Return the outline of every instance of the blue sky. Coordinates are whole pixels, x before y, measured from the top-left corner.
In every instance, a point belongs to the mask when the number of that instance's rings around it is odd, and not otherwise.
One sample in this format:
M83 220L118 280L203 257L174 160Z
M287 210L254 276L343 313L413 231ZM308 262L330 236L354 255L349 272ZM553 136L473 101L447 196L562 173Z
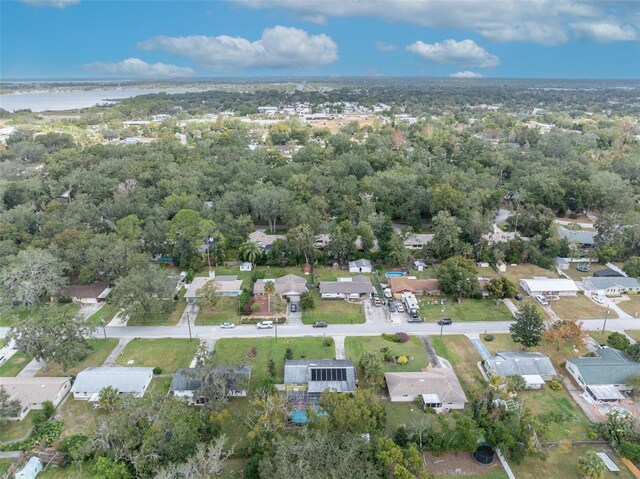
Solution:
M0 69L1 78L94 78L310 75L465 76L532 78L640 78L640 11L639 2L592 2L565 0L504 0L491 2L476 0L259 0L196 1L1 0Z

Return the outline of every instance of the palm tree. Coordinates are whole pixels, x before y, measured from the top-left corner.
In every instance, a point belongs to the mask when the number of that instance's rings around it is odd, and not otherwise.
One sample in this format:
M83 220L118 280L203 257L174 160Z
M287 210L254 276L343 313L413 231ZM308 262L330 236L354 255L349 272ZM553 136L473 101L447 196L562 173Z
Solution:
M256 259L262 255L262 250L260 246L256 242L250 241L245 241L240 247L240 251L242 258L246 261L251 262L254 268Z
M264 290L265 292L268 296L268 312L270 312L271 295L275 292L275 285L273 281L266 281L264 285Z

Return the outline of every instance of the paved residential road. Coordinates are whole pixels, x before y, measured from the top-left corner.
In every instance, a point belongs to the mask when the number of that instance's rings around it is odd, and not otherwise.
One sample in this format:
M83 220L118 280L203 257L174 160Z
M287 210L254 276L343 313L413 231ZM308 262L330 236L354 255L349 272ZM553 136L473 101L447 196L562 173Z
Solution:
M277 333L279 337L321 336L359 336L378 335L384 333L404 332L419 335L439 335L442 328L435 323L405 324L376 324L366 323L351 325L330 325L326 328L313 328L309 325L285 325L277 327ZM189 338L189 330L187 326L127 326L125 327L106 327L107 338ZM254 325L240 325L233 329L222 329L218 326L191 326L192 337L206 340L226 338L275 337L275 329L258 330ZM512 322L506 321L470 322L454 321L453 325L442 327L443 334L464 334L507 333ZM636 318L624 319L609 318L607 322L607 330L616 331L640 329L640 319ZM580 321L586 330L602 330L604 318ZM97 328L93 337L103 338L103 328ZM9 328L3 326L0 330L0 337L5 337Z

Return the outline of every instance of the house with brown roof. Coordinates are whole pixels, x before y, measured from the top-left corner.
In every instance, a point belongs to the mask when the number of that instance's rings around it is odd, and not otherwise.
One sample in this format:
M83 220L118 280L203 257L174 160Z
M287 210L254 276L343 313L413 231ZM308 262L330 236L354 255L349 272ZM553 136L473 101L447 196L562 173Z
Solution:
M111 290L108 283L101 281L97 281L93 283L85 285L69 285L67 289L67 296L71 298L73 302L84 304L94 304L105 300Z
M420 372L391 372L385 373L385 377L388 391L391 402L410 402L420 397L425 408L432 408L439 412L446 412L456 409L464 409L467 399L455 373L452 368L430 368Z
M215 286L215 295L222 296L237 297L241 294L243 281L237 278L237 276L229 275L230 276L208 277L195 277L187 288L184 297L187 302L197 302L202 295L201 292L202 288L209 282L214 282Z
M300 276L290 274L274 279L259 279L255 282L253 292L254 295L266 295L265 286L267 282L273 282L274 284L275 293L281 298L287 298L292 302L298 302L302 294L308 290L306 284L306 279Z
M404 276L393 276L388 278L390 288L394 296L399 297L405 293L411 293L415 295L421 295L425 294L432 295L440 295L440 286L437 279L430 278L420 279Z

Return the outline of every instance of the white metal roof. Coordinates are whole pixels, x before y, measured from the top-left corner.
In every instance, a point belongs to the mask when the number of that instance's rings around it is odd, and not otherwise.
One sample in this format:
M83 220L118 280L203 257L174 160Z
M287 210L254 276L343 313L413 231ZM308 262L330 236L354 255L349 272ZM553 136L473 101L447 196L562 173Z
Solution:
M546 278L534 278L530 279L522 279L520 283L525 283L530 291L535 292L560 291L579 291L578 287L573 280L566 279Z

